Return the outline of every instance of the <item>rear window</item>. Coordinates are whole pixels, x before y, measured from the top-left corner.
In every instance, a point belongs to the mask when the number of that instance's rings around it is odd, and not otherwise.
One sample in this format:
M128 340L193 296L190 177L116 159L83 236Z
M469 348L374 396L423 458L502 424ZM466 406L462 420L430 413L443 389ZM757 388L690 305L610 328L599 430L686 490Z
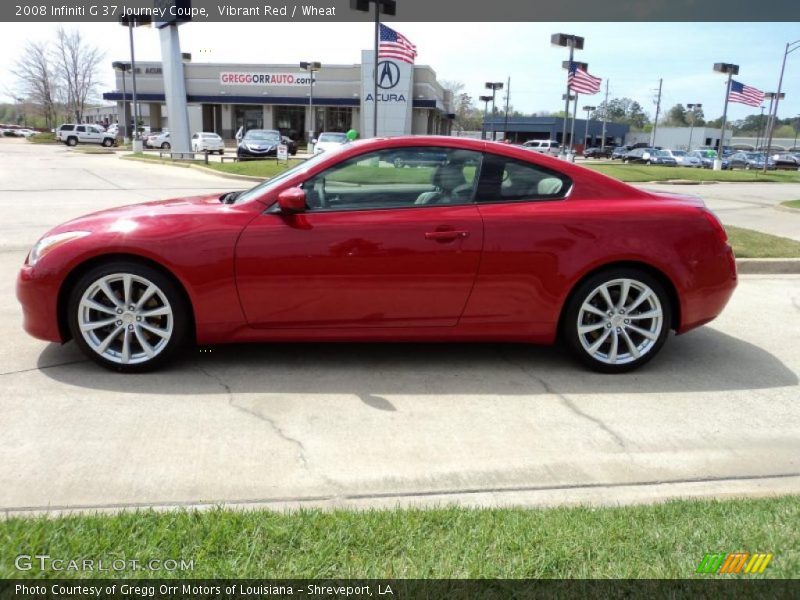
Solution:
M530 201L564 198L573 183L569 178L562 174L531 163L492 154L486 154L482 163L477 195L477 201L484 202Z
M60 128L61 131L70 131L74 130L74 125L62 125Z

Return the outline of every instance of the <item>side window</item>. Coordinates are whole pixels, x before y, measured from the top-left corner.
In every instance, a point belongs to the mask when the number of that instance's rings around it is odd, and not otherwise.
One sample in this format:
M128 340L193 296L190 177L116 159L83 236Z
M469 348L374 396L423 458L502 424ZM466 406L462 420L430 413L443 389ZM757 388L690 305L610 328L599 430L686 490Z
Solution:
M483 160L477 194L477 201L484 202L529 201L559 199L566 195L572 184L571 180L562 174L528 162L486 153Z
M316 175L303 183L309 210L358 210L464 204L473 202L475 185L481 159L480 152L440 147L408 147L382 150L361 155L350 159Z
M86 129L85 126L84 126L80 125L82 126L77 126L76 129L77 132L85 132Z

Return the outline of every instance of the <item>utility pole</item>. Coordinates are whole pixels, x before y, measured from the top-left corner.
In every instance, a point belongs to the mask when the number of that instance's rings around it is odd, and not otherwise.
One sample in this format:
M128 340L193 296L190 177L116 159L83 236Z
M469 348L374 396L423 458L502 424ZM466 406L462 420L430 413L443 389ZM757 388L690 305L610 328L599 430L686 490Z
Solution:
M505 114L504 125L504 134L506 141L508 138L508 119L510 96L510 75L507 79L506 98Z
M657 130L658 120L660 113L660 106L662 93L663 77L659 81L658 94L656 104L656 111L651 142L651 147L655 147L656 138Z
M602 133L601 150L605 150L606 136L606 132L607 114L608 108L609 86L609 79L606 79L606 87L603 114Z

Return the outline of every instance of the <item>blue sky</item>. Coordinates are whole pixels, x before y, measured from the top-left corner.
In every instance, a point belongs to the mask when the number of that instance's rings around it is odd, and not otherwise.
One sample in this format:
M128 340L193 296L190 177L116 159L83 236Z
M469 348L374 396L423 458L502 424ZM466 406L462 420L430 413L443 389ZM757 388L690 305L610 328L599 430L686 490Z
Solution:
M561 110L565 75L560 63L567 58L567 49L551 47L549 41L551 33L562 32L585 36L585 49L575 53L578 60L589 63L590 73L610 80L610 97L627 96L639 101L652 116L655 110L653 101L660 77L664 79L662 106L667 109L677 103L702 103L709 119L722 115L725 77L712 71L715 61L740 64L739 81L766 91L776 91L785 42L800 40L800 23L388 23L412 40L419 48L418 64L431 64L440 79L462 81L467 92L476 97L483 93L483 81L512 79L510 103L523 112ZM338 64L359 62L360 50L371 45L372 25L368 23L191 23L181 27L182 50L192 53L195 61L222 62L285 63L312 60ZM0 96L15 86L10 67L27 39L52 39L55 24L1 24L0 34ZM113 23L74 24L107 53L106 62L129 58L126 31ZM781 117L800 115L800 50L789 56L784 83L786 98L781 104ZM160 60L157 31L142 28L136 32L137 60ZM728 112L734 120L759 110L733 103ZM103 91L113 87L111 68L104 72ZM597 104L603 99L601 95L582 97L581 104Z

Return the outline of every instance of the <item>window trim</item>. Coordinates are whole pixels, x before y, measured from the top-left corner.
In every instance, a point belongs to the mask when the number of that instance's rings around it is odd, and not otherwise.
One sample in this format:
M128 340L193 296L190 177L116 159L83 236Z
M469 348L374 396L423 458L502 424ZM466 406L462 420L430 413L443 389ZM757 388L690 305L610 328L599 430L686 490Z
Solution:
M558 195L550 196L536 197L524 199L511 199L481 200L477 194L476 188L473 195L475 202L478 206L484 205L501 204L509 204L553 202L566 200L571 194L574 187L574 180L566 175L560 172L538 164L538 163L500 154L489 152L483 152L484 157L489 156L502 158L508 161L513 161L534 167L545 173L550 174L556 177L566 184L566 191ZM475 182L479 185L482 170ZM486 163L482 158L481 167Z
M484 160L484 152L476 150L466 150L478 155L478 161L469 201L455 204L415 204L399 206L383 207L348 208L307 208L306 213L327 213L402 210L442 207L476 206L478 203L476 197L478 185ZM446 146L409 146L386 148L369 151L351 157L342 162L358 161L369 154L402 150L420 150L461 151L465 149ZM305 184L328 170L341 166L341 162L298 183L298 187L302 187L306 191Z

